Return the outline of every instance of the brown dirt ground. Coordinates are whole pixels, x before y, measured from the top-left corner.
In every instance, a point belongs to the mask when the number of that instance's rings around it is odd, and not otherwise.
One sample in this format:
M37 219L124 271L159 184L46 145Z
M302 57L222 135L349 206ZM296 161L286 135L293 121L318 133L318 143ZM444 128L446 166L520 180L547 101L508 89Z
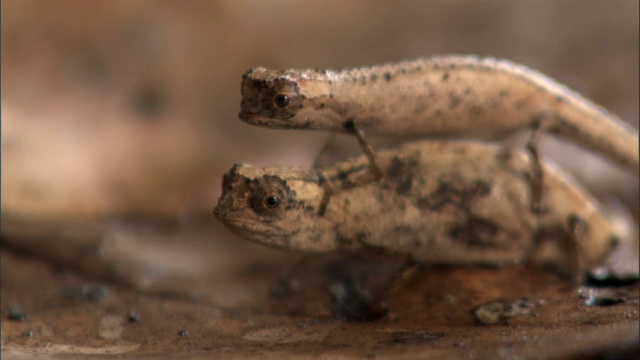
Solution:
M247 306L218 306L202 295L141 293L114 283L95 281L59 267L55 267L2 249L2 304L5 314L2 324L3 354L12 357L84 355L88 357L108 354L139 358L153 358L160 355L193 358L310 358L526 358L597 358L604 353L619 359L638 354L640 286L631 286L618 294L625 300L618 304L605 306L587 306L570 282L555 274L524 267L506 267L502 269L470 268L444 268L420 269L385 295L386 316L372 321L337 320L332 314L340 305L340 300L332 300L326 287L318 284L287 294L269 295L269 289L253 287L249 290L261 303ZM515 313L492 325L481 325L472 313L477 307L496 301L513 305ZM223 282L210 285L217 291L225 292L249 273L260 281L274 285L279 275L259 270L244 269ZM19 314L9 321L7 310L13 308ZM319 272L315 266L309 273Z

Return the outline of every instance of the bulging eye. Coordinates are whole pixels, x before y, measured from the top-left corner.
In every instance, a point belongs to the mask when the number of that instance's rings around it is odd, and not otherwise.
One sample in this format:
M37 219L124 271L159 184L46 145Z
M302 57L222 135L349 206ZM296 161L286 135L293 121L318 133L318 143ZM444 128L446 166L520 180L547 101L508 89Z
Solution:
M277 207L280 203L280 199L279 197L275 195L270 195L272 196L267 197L264 202L266 207L273 208Z
M290 101L290 97L288 95L284 94L276 94L274 97L273 101L276 106L283 108L289 105Z
M273 179L269 179L256 185L251 194L250 201L253 208L257 214L265 216L276 216L282 208L282 204L288 197L289 193L285 185L280 181Z

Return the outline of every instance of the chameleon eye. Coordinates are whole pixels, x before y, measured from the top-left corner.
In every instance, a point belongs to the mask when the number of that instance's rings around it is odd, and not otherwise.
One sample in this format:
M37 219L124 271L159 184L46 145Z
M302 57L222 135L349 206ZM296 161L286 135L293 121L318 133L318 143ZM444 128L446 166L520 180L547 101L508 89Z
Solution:
M265 206L270 208L274 208L278 206L280 202L279 196L273 195L268 197L265 200Z
M283 201L288 198L288 189L280 181L272 180L268 180L257 185L252 192L250 198L251 205L255 212L261 216L277 215L281 207Z
M290 97L284 94L278 94L274 96L274 104L279 107L283 108L289 105L290 101Z

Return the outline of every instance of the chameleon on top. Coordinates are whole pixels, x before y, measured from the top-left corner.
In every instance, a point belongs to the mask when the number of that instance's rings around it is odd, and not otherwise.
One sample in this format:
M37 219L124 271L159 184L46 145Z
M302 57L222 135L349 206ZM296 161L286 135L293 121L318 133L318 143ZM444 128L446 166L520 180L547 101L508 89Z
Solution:
M272 70L261 67L253 68L244 74L242 82L242 98L240 118L247 123L273 128L322 130L355 133L361 145L370 158L371 167L375 169L374 158L362 135L403 136L471 134L488 134L524 128L536 129L566 137L622 165L635 170L639 168L638 132L614 115L543 74L507 60L469 56L443 56L369 67L362 67L345 70Z

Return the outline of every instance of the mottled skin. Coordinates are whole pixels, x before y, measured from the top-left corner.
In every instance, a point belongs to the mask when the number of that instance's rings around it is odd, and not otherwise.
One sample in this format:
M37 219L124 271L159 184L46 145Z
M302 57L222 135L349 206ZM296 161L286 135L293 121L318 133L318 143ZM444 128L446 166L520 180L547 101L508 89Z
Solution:
M247 123L274 128L309 129L352 132L350 127L345 128L345 122L349 121L368 135L403 136L492 133L523 128L540 128L547 132L559 134L598 152L614 161L632 169L639 168L638 132L612 114L543 74L506 60L468 56L446 56L338 71L326 70L272 70L260 67L249 70L243 77L240 118Z
M283 167L257 168L237 163L223 178L223 192L213 214L233 232L258 243L279 248L321 252L337 250L359 252L369 251L409 255L421 262L450 264L519 262L530 258L542 241L556 245L562 255L548 258L555 262L584 269L600 263L616 244L631 239L598 206L596 202L578 186L549 165L543 164L547 212L537 215L529 208L532 192L528 182L531 175L531 160L524 152L506 150L497 146L473 142L439 141L422 141L378 152L378 159L384 175L381 181L354 187L352 181L367 169L367 159L363 156L318 169ZM322 217L317 210L323 195L319 174L347 189L334 195ZM573 266L566 252L567 248L573 248Z

